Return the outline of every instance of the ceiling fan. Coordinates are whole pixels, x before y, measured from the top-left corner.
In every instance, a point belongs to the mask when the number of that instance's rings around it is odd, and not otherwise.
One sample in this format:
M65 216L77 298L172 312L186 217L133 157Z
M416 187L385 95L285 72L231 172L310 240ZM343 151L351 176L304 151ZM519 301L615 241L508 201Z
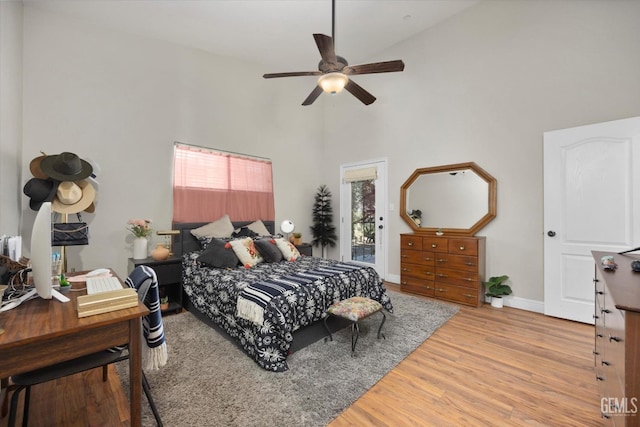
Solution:
M348 77L354 75L393 72L404 71L404 64L402 60L397 60L357 65L349 65L346 59L335 54L335 0L332 0L332 37L322 34L313 34L314 38L322 59L319 63L317 71L273 73L264 74L263 78L267 79L272 78L302 76L320 76L316 87L304 101L303 106L311 105L320 95L324 91L335 95L345 89L366 105L372 104L376 99L373 95L357 84Z

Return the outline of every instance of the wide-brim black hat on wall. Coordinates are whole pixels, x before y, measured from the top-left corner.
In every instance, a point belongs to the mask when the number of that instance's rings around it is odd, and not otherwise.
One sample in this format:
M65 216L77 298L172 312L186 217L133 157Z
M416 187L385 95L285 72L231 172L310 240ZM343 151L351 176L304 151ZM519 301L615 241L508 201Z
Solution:
M38 211L44 202L51 202L55 198L60 182L56 180L48 179L31 178L25 185L23 189L24 194L30 197L30 208L35 211Z
M58 155L50 155L41 160L40 165L41 170L49 177L60 181L77 181L82 180L88 177L92 174L93 170L92 166L86 161L78 157L76 154L68 152L64 152Z

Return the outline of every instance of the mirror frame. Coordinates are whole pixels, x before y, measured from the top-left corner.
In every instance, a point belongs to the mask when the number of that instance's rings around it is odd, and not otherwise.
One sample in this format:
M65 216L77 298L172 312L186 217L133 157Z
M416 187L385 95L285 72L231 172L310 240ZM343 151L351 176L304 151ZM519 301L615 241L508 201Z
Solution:
M488 212L468 229L458 228L448 228L442 227L443 235L472 236L495 218L497 210L497 180L483 169L473 162L462 163L423 168L416 169L401 187L400 210L400 215L404 221L408 224L415 233L426 234L435 234L439 228L431 227L419 227L410 217L407 213L407 207L406 205L408 188L420 177L425 175L446 172L451 172L469 169L473 171L481 178L488 183Z

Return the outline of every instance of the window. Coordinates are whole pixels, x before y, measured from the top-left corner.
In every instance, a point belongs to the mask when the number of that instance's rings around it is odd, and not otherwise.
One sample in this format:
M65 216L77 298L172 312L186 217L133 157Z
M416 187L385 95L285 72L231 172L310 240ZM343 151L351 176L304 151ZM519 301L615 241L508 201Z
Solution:
M243 221L260 219L271 221L275 219L271 160L226 152L176 143L174 151L173 216L173 222L201 222L212 221L226 214L234 221Z

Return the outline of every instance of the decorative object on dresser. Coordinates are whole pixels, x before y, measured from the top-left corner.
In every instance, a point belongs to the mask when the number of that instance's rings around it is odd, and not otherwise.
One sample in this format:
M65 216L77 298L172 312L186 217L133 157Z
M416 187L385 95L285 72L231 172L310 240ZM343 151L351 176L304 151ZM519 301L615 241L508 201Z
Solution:
M601 411L606 425L625 426L640 426L640 341L640 274L634 271L630 265L635 261L640 260L640 256L615 254L608 252L591 251L596 265L594 282L595 294L595 347L593 351L596 377L601 399ZM613 256L618 267L614 269L606 269L602 263L603 257Z
M415 234L401 234L401 290L468 305L479 307L483 301L482 282L485 272L485 237L464 237L460 236L450 237L426 236Z
M182 271L181 258L172 256L162 260L155 260L151 257L143 259L136 259L130 258L128 264L128 271L130 272L137 267L141 265L145 265L150 267L155 271L158 281L160 296L168 300L168 307L162 309L162 314L179 313L182 309L182 285L181 281L182 275Z
M159 261L160 261L164 260L168 258L170 254L170 250L163 245L162 243L158 243L156 247L152 252L151 250L151 256L154 260Z
M510 286L504 283L510 278L506 275L501 276L496 276L492 277L487 281L483 283L487 291L485 295L491 298L491 306L498 308L503 308L503 296L511 295L512 291Z

